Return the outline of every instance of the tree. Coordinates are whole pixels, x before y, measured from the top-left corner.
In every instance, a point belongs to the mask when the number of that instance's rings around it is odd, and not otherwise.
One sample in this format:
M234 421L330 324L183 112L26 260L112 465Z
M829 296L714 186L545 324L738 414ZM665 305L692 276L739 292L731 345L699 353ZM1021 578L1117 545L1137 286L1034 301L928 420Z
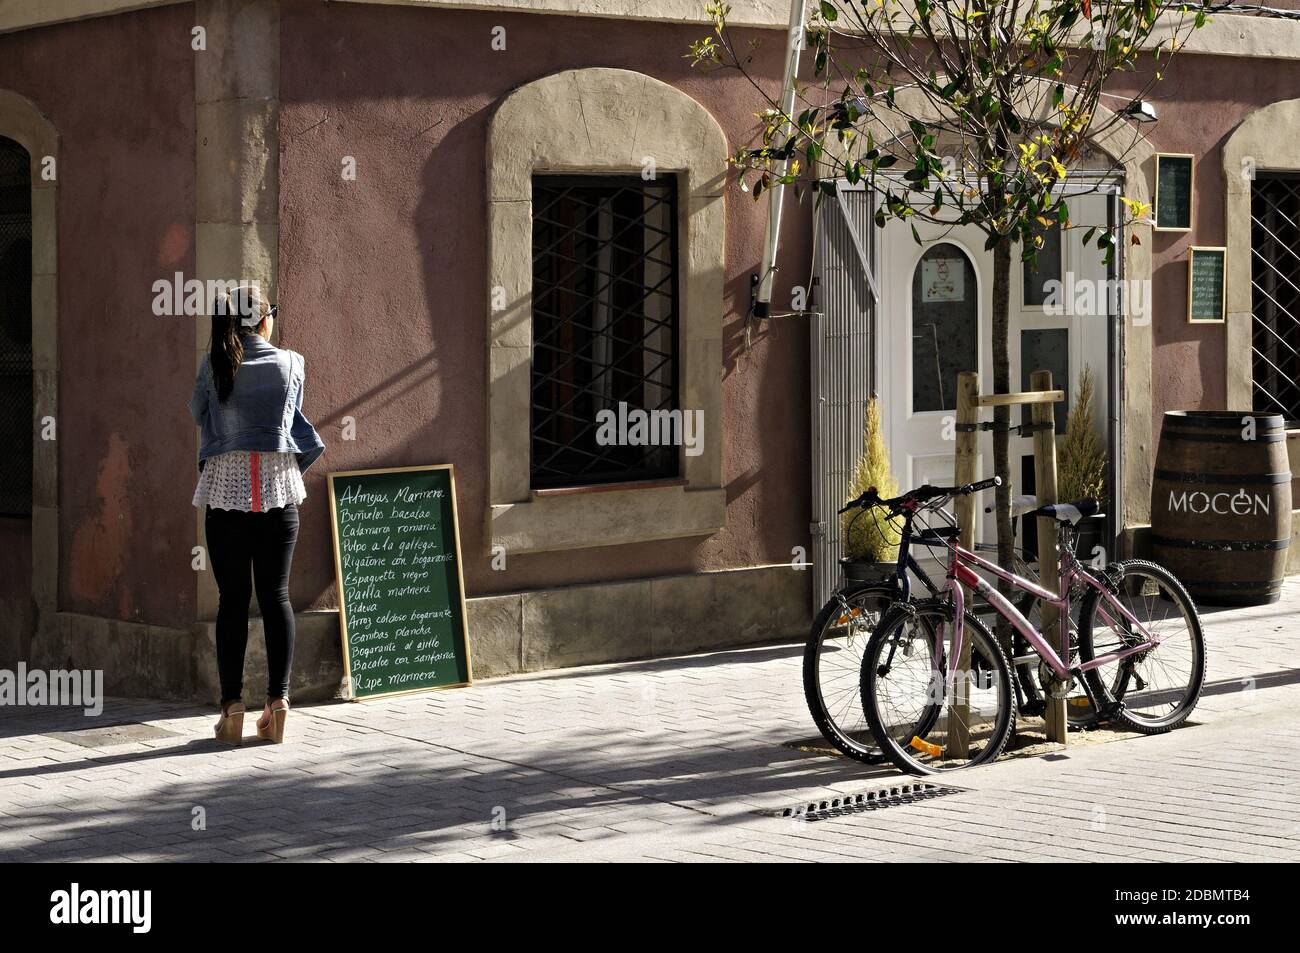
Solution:
M1098 120L1105 82L1120 72L1149 71L1134 104L1161 78L1174 51L1207 20L1203 8L1144 0L1110 3L1070 0L819 0L807 36L815 81L798 90L796 111L783 111L752 76L754 50L737 48L726 21L731 8L718 0L710 0L713 33L691 45L688 56L697 66L740 70L765 102L756 139L730 157L743 185L757 197L776 186L834 195L834 179L865 183L880 195L874 224L908 220L919 244L915 221L978 227L993 255L992 312L993 390L1001 394L1010 391L1009 303L1014 245L1020 243L1023 259L1033 262L1045 227L1075 228L1060 188L1072 167L1078 167L1088 142L1127 120L1124 110ZM1011 567L1014 547L1010 508L1012 485L1009 458L1010 407L997 407L994 422L994 470L1003 480L996 496L999 563ZM1095 244L1111 262L1120 233L1097 223L1087 227L1082 242ZM1125 197L1129 221L1146 219L1150 207Z

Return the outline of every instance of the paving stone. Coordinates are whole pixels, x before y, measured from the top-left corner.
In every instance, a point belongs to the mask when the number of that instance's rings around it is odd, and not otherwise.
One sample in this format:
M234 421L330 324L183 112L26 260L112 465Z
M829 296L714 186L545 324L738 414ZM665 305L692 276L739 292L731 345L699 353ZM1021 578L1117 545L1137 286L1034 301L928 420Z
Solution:
M1293 713L1300 705L1300 582L1288 582L1279 605L1203 614L1209 646L1206 692L1190 726L1163 736L1108 740L1104 732L1046 757L1017 757L941 779L963 792L936 800L800 823L756 813L898 783L896 771L787 747L816 735L802 700L801 646L780 646L486 680L469 689L410 696L369 706L334 703L295 708L291 743L227 749L210 741L211 711L191 705L110 698L98 723L170 733L141 743L85 747L49 737L55 731L116 741L130 732L94 732L95 721L57 709L7 709L0 744L0 860L328 862L736 861L1067 861L1300 860L1300 730ZM194 806L206 809L207 831L189 829Z

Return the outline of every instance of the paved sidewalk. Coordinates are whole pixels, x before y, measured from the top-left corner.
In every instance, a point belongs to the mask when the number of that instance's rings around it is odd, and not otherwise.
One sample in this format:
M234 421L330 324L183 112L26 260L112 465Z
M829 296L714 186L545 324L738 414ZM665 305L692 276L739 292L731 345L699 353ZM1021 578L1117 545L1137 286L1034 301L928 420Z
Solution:
M60 709L8 709L0 712L0 861L19 860L733 860L1300 860L1300 716L1300 583L1289 583L1278 605L1204 615L1209 646L1207 686L1192 725L1165 736L1080 744L937 779L958 791L947 796L811 821L762 814L913 781L886 767L872 768L798 747L816 737L802 699L800 646L782 646L506 678L455 690L361 704L322 704L293 711L286 744L222 748L210 739L214 713L187 705L113 699L98 719Z

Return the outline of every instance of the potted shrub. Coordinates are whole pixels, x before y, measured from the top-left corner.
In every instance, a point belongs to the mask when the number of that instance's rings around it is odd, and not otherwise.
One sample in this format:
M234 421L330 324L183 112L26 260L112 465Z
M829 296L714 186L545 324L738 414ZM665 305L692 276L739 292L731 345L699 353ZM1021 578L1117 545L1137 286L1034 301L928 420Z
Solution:
M1095 547L1102 544L1105 536L1107 495L1106 484L1106 453L1095 425L1094 390L1095 381L1090 367L1085 366L1079 376L1075 397L1068 415L1065 433L1058 442L1058 499L1065 502L1091 497L1099 502L1100 513L1081 521L1077 528L1075 552L1080 560L1092 560Z
M842 569L846 580L854 582L872 582L887 578L895 572L900 538L899 526L887 519L881 509L853 510L841 516ZM884 443L879 402L874 396L866 403L863 450L855 464L848 490L847 502L873 487L884 498L898 495L898 487L890 469L888 453Z

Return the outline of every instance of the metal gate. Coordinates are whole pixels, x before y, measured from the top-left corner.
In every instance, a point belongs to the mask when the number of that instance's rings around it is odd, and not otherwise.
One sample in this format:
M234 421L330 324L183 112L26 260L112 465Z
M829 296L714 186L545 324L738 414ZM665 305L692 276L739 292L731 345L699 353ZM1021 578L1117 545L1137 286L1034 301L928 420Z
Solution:
M838 509L843 504L854 465L862 450L864 408L876 381L876 352L875 320L877 301L877 230L872 227L873 195L865 189L840 183L834 199L825 196L817 208L814 273L817 298L810 324L811 342L812 518L811 531L815 610L827 600L838 584L841 549Z

